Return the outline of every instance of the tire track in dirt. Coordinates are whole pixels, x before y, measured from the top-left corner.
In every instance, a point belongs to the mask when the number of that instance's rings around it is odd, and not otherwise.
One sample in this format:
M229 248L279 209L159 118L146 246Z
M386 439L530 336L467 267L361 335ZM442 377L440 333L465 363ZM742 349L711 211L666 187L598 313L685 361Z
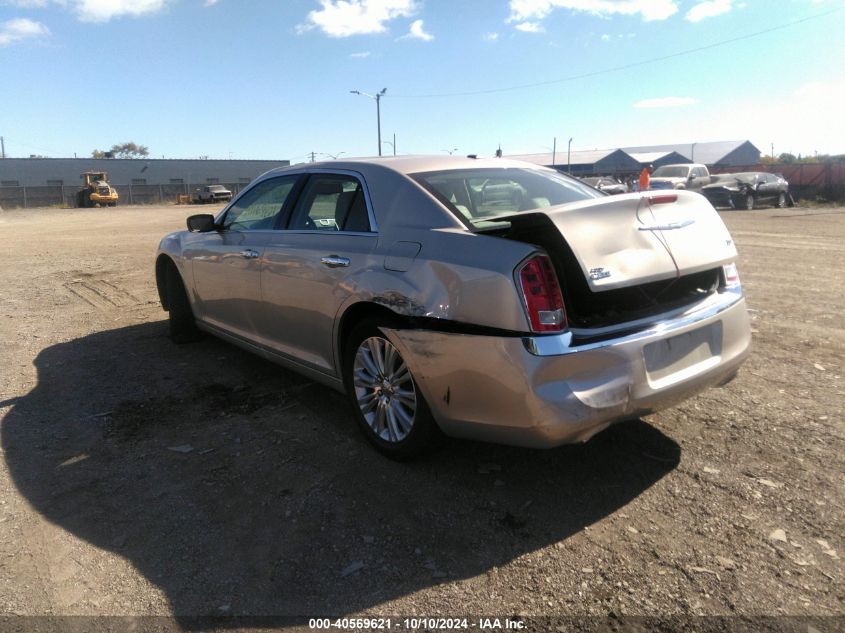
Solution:
M104 279L93 278L86 280L78 279L65 283L64 287L71 293L84 302L100 310L109 310L115 308L122 308L138 305L142 302L136 297L113 283Z

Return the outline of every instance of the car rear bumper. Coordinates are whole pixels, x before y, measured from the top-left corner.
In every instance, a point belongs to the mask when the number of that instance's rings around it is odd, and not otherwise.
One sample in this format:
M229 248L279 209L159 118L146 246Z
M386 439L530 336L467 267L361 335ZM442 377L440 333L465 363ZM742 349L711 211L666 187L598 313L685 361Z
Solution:
M689 311L655 323L632 334L598 342L578 343L570 333L555 336L511 337L484 336L424 330L385 330L386 335L400 349L443 432L451 436L540 448L585 441L614 422L636 418L673 405L709 387L725 383L732 378L750 351L750 326L742 294L716 294Z

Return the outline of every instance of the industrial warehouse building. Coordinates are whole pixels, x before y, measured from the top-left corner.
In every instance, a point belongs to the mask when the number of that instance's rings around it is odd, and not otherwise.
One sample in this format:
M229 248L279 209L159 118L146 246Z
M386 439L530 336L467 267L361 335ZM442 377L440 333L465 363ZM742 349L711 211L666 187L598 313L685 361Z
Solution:
M189 194L199 187L209 184L220 184L235 192L266 171L291 164L289 160L112 159L73 158L7 158L0 161L0 207L54 206L74 206L75 195L82 183L81 174L88 171L106 171L110 182L119 192L121 204L142 203L161 203L175 200L179 194Z
M596 174L625 174L639 172L640 166L637 161L624 151L618 150L600 150L580 151L540 154L509 155L508 158L556 168L576 176L590 176Z
M761 151L748 140L740 141L701 142L681 144L632 147L620 148L629 154L656 152L673 152L685 157L687 161L681 162L703 163L709 167L732 167L754 165L760 163Z
M546 166L581 177L587 176L610 175L626 177L636 174L645 166L652 164L655 168L668 164L702 163L710 167L725 167L754 165L759 164L761 153L750 141L727 141L630 147L606 150L579 151L536 154L509 155L506 157Z

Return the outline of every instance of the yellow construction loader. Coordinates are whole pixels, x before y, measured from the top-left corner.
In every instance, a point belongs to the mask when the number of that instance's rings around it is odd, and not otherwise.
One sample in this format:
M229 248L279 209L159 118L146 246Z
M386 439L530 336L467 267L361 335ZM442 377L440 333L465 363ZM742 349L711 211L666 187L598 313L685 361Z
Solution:
M117 191L107 182L107 172L85 172L81 176L84 181L84 187L77 192L77 207L111 206L116 206L119 198Z

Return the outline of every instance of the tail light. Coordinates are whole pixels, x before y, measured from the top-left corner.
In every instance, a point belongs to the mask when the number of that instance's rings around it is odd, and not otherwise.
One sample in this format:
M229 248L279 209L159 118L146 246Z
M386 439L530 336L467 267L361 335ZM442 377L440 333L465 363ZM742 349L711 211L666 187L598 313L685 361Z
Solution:
M548 256L542 255L536 255L528 260L518 269L517 273L532 332L559 332L565 330L567 325L565 310L561 290L554 269Z
M678 197L676 194L668 194L666 195L660 195L647 197L651 204L662 204L673 203L677 201Z

